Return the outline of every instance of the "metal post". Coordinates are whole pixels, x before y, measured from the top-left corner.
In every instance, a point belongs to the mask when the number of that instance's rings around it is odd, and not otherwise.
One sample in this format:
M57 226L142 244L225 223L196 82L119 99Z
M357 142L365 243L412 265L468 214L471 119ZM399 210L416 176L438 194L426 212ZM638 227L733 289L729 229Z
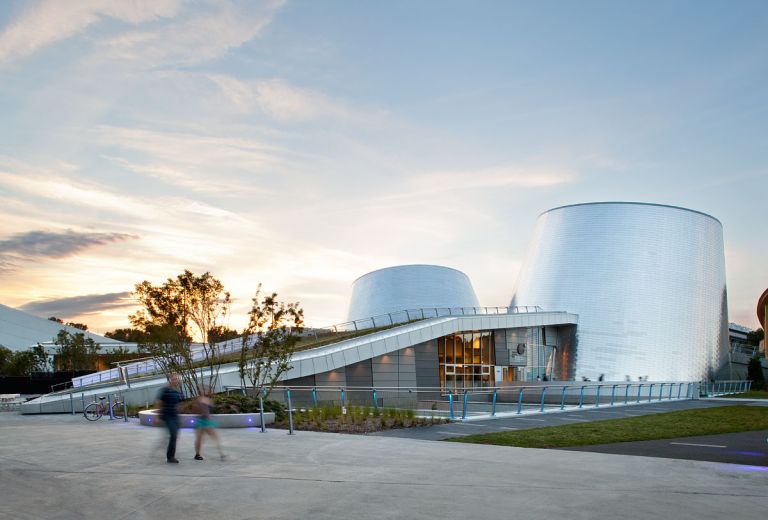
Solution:
M70 394L70 398L71 414L74 415L75 415L74 404L73 398L73 394L71 392Z
M596 395L596 402L595 407L599 407L600 401L600 394L602 386L603 385L598 385Z
M84 393L81 393L81 398L82 408L83 414L85 411L85 406Z
M449 392L448 396L449 400L449 416L450 420L454 420L453 401L453 396L452 392Z
M660 392L659 400L660 402L663 398L663 395L664 383L661 383Z
M565 396L567 388L567 386L563 386L561 394L561 405L560 409L563 410L564 408L565 400Z
M640 403L641 395L641 391L643 386L642 382L641 384L639 384L638 388L637 403Z
M107 401L109 412L110 420L114 420L114 418L112 406L112 394L108 394L107 397Z
M265 434L265 430L264 407L262 394L263 393L259 392L259 406L260 424L261 432Z
M669 400L671 400L672 399L672 395L674 387L674 384L670 384Z
M378 409L377 400L377 392L375 388L374 387L372 396L373 398L373 403L374 409Z
M291 395L290 389L286 389L287 403L288 407L289 429L289 435L293 435L294 434L293 425L292 410Z
M497 394L497 390L498 389L494 388L492 400L492 414L490 415L495 416L496 414L496 410Z
M624 404L627 405L628 403L628 398L629 390L631 386L631 384L627 384L629 385L626 385L625 394L625 400Z
M518 404L518 408L517 413L520 414L522 413L522 403L523 391L523 387L521 387L519 393Z
M126 403L125 399L123 399L123 404L124 422L128 422L127 404Z
M748 383L748 387L747 390L748 392L751 391L752 382L751 379Z
M583 407L584 391L585 386L581 386L580 394L580 398L578 407L581 408Z
M680 399L682 388L684 383L680 383L679 386L678 390L677 399Z
M649 397L648 402L651 402L652 400L652 391L654 384L655 383L651 383L649 390Z
M467 406L468 394L466 388L463 393L462 417L462 420L465 420L467 416Z
M313 388L312 392L313 406L315 408L317 408L318 404L317 399L317 392L316 388Z
M341 404L343 408L345 405L345 391L343 387L341 389Z
M547 388L545 385L542 389L540 403L540 411L543 412L544 412L545 399L545 395Z
M615 392L617 385L613 384L612 387L611 397L610 406L614 406Z

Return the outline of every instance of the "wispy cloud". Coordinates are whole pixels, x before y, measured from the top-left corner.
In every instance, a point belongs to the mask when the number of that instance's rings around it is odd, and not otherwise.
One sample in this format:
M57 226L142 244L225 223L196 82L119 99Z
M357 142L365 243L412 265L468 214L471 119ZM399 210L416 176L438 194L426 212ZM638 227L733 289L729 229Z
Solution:
M126 240L138 239L138 236L122 233L112 233L78 232L70 229L63 232L47 231L30 231L13 235L6 239L0 241L0 270L12 270L19 261L54 259L68 257L92 248Z
M134 61L148 68L170 65L189 65L201 63L218 57L230 50L237 48L256 37L271 21L276 11L284 4L284 0L266 0L261 2L249 2L246 9L236 2L223 2L199 5L196 13L154 29L130 31L100 42L104 54L110 58Z
M357 114L354 109L319 92L311 89L294 86L281 79L275 79L243 81L230 76L214 74L207 77L217 85L226 99L230 102L240 111L246 113L258 111L279 121L302 121L325 117L330 117L348 120L363 119L362 114Z
M0 33L0 63L29 55L41 48L76 35L104 18L112 18L132 24L137 24L175 15L181 5L181 0L141 0L110 2L99 0L80 0L76 2L63 2L56 0L48 0L40 2L30 2L19 18L14 21Z
M123 309L137 305L135 301L131 296L131 292L121 292L98 294L93 294L70 297L32 301L20 306L19 309L42 317L53 316L66 319L70 319L87 314L99 313L115 309Z

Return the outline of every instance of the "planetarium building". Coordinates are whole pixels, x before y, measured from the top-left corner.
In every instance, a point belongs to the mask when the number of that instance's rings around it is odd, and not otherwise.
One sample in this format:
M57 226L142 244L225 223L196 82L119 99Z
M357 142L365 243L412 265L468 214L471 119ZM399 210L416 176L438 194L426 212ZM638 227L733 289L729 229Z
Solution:
M608 202L571 205L552 209L539 216L511 301L513 305L535 304L547 309L562 309L579 315L579 324L574 353L568 357L569 373L577 377L598 378L602 373L607 380L644 377L654 380L698 380L714 377L727 360L728 328L723 233L721 223L711 215L679 207L639 203Z

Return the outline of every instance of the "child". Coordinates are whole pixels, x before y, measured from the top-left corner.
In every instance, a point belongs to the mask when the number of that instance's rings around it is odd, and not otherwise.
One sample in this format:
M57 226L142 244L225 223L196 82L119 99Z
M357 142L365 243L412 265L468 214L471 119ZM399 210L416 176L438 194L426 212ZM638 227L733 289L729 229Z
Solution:
M211 413L213 409L213 402L208 394L201 392L197 400L196 404L198 411L198 418L196 423L195 455L194 460L204 460L200 453L202 444L203 436L208 435L215 441L221 460L225 460L225 455L222 449L221 443L215 429L217 425L211 418Z

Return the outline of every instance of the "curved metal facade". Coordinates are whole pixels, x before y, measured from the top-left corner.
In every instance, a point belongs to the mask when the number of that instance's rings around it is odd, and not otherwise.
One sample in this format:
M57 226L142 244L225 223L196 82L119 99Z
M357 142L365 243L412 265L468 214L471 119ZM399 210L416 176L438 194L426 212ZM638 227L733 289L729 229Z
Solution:
M348 321L366 318L397 311L430 307L479 307L477 298L468 277L460 271L447 267L431 265L404 265L386 268L367 273L353 282L352 294L348 314Z
M570 378L587 377L594 380L602 373L609 380L622 380L628 375L634 380L641 376L656 380L693 380L713 377L727 361L728 328L723 234L721 222L709 215L678 207L637 203L590 203L555 208L539 216L527 254L515 287L512 305L538 305L547 310L561 310L579 314L576 349L568 361Z

